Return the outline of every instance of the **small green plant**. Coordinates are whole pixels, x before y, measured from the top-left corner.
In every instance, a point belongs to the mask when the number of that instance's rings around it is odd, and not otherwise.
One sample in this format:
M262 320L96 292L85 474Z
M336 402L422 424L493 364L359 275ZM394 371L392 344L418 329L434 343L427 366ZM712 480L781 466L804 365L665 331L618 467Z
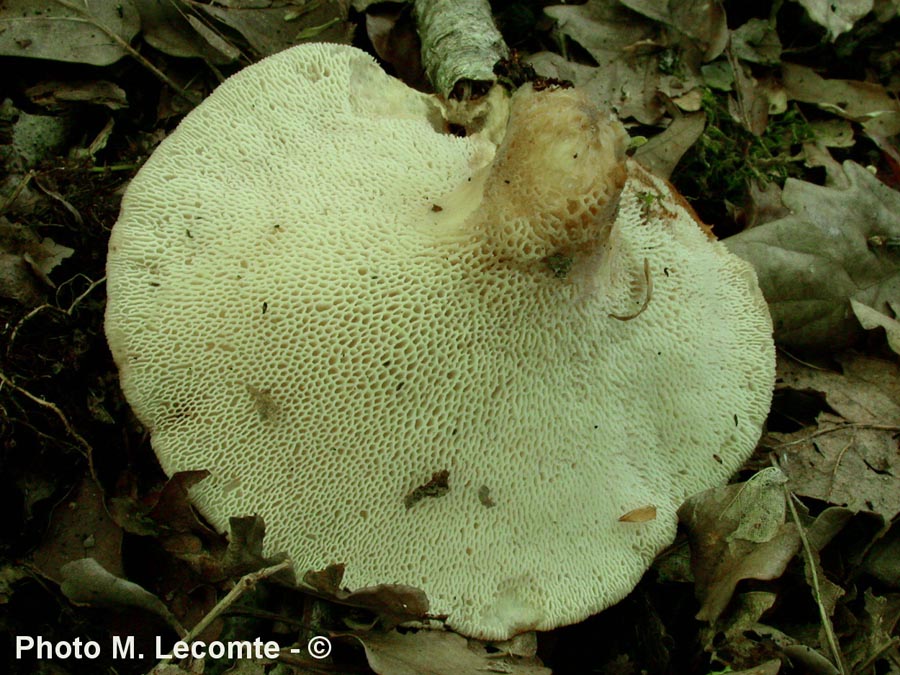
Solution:
M707 89L704 94L702 104L707 116L707 125L701 137L685 155L673 178L678 188L698 209L707 221L714 223L725 217L724 204L745 204L751 180L761 184L772 182L783 183L788 176L800 177L803 173L801 144L814 140L813 129L796 105L780 115L770 117L767 128L761 136L755 136L734 119L729 112L726 94Z

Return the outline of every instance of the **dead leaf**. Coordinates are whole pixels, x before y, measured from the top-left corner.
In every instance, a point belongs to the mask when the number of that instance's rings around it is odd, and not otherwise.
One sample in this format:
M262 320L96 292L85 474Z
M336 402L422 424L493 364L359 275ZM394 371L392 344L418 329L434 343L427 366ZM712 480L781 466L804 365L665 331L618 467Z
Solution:
M258 3L251 7L233 3L225 7L202 3L191 0L191 6L236 31L245 38L258 58L267 56L306 41L346 43L352 39L353 26L346 21L349 8L349 0L326 0L316 3L294 1L276 6L270 2L263 6Z
M61 152L67 141L72 124L69 116L39 115L34 115L21 112L18 117L13 128L13 149L23 161L25 166L32 167L36 166L42 161L55 156Z
M139 501L135 497L127 496L114 497L110 501L110 513L119 525L126 531L134 534L148 536L157 536L175 532L181 533L192 532L203 534L212 534L211 530L199 520L190 500L189 489L208 475L208 471L198 470L194 471L177 472L160 488Z
M196 470L178 472L172 475L162 488L152 508L148 511L147 516L158 524L164 530L183 533L188 532L197 532L207 534L212 534L212 530L200 521L190 499L190 488L206 478L210 473L205 470Z
M624 522L641 523L655 520L657 515L657 508L652 505L647 505L631 510L619 517L619 522Z
M103 106L113 110L117 110L127 107L127 99L125 91L113 83L105 80L74 80L68 81L48 80L32 86L25 90L24 94L35 104L43 107L51 111L59 111L71 104L86 103Z
M895 590L900 590L900 524L894 524L887 534L873 545L864 562L863 569L883 584Z
M765 439L766 444L777 450L781 467L790 480L789 487L795 493L857 510L874 511L889 521L900 512L900 455L897 443L897 432L889 429L900 427L900 368L894 363L864 356L849 354L842 358L843 373L811 368L790 360L779 360L777 373L781 388L824 393L828 405L841 416L826 425L827 417L819 415L819 428L808 428L789 434L770 432ZM886 425L888 429L866 428ZM836 429L827 433L815 432Z
M864 606L858 610L858 625L844 647L843 651L848 667L848 672L857 673L876 672L897 673L895 662L892 671L890 664L893 660L891 654L896 651L884 649L893 641L896 645L896 629L897 619L900 614L900 596L895 594L882 597L875 595L871 589L866 589L864 593ZM871 663L866 670L861 667L867 663Z
M900 15L900 0L874 0L874 12L878 21L884 23Z
M106 511L103 492L91 477L85 477L71 495L60 503L54 510L50 525L41 544L32 556L33 564L47 578L59 582L61 578L61 568L71 561L90 557L117 576L123 574L121 545L123 537L122 530L112 519Z
M765 132L768 125L769 112L770 104L767 91L757 79L753 77L751 70L738 60L730 46L726 52L734 79L733 84L735 96L728 96L728 108L731 116L753 135L759 137Z
M780 65L782 46L774 23L764 19L751 19L731 32L731 48L736 58L749 62L767 65Z
M842 165L847 187L823 187L793 179L787 179L782 196L784 205L791 210L791 215L730 237L725 242L731 251L753 264L773 318L776 341L785 347L833 350L851 343L862 331L850 309L851 298L879 311L886 311L888 301L900 298L900 252L872 245L872 237L900 238L900 194L887 187L863 167L849 161Z
M757 478L757 486L751 481L705 491L688 499L678 512L680 521L686 525L692 553L692 568L695 580L695 593L701 604L697 619L714 623L726 608L738 582L743 579L757 579L766 580L778 578L799 549L800 540L795 524L784 522L784 490L772 477ZM781 498L778 508L771 508Z
M618 4L601 0L592 0L586 4L545 7L545 12L557 21L559 30L586 49L597 63L597 68L574 64L555 54L541 53L532 56L529 60L541 75L570 80L584 89L596 104L615 111L622 120L632 117L645 124L656 124L664 116L665 108L660 92L670 98L677 98L701 84L699 71L703 52L693 41L674 31L660 39L660 25Z
M797 389L810 389L823 392L829 405L847 421L864 424L900 425L900 370L896 363L848 351L836 358L843 372L810 367L791 359L778 359L777 378L785 386Z
M677 2L659 2L659 0L621 0L621 4L656 21L667 25L698 42L704 52L703 61L713 60L723 52L728 39L728 33L725 12L720 2L713 0L681 0Z
M113 64L127 54L122 43L128 45L140 29L140 16L130 0L118 0L114 3L107 0L5 0L0 6L0 55L54 60L103 66Z
M810 550L805 549L803 557L804 575L813 598L824 615L819 627L819 644L828 645L827 631L834 631L832 620L839 599L845 595L845 591L838 585L830 580L826 574L821 561L820 552L828 542L841 531L853 515L851 510L839 507L831 507L822 512L806 530L806 535Z
M186 16L191 10L183 0L168 0L164 3L157 0L132 0L140 14L141 22L142 36L146 42L156 49L168 55L184 58L195 57L217 65L229 62L230 58L214 48L195 31L188 22Z
M864 329L869 330L880 328L884 328L887 343L894 352L900 354L900 322L896 318L900 306L889 301L886 303L895 316L889 316L851 298L851 306L855 315Z
M832 147L848 148L853 146L855 142L853 127L849 121L842 119L828 119L824 120L815 120L809 123L814 134L815 142L831 148Z
M286 558L285 554L279 554L269 557L264 555L265 524L262 518L258 516L247 516L229 518L229 538L228 545L223 562L223 567L227 576L233 577L246 575L264 568L273 566L281 562ZM274 577L280 581L289 584L293 584L293 570L286 571Z
M833 0L793 0L805 8L810 18L816 23L825 28L829 39L833 41L840 35L851 30L855 22L873 10L873 0L841 0L837 2Z
M737 671L733 671L728 675L777 675L780 671L781 661L778 659L772 659L751 668Z
M189 14L185 18L194 30L199 35L217 52L223 56L226 62L232 62L238 60L242 55L241 51L234 45L223 35L211 25L209 25L195 16Z
M132 607L144 610L161 618L182 636L187 633L175 617L157 597L140 586L110 573L92 558L83 558L64 565L61 569L62 582L61 590L72 603L79 605L104 606L119 608Z
M668 179L683 156L702 134L706 123L706 115L702 111L674 118L666 130L655 136L635 151L634 158L652 173L663 178Z
M782 78L786 92L791 99L816 105L823 109L852 121L860 123L868 133L881 136L892 136L900 133L900 103L882 85L872 82L823 78L809 67L785 62L782 66Z
M777 653L772 646L760 641L758 631L762 615L771 609L775 604L777 597L775 593L760 591L751 591L735 595L728 612L715 624L705 627L700 632L700 638L705 650L714 659L721 662L730 668L739 669L751 664L759 663L763 659L769 659Z
M421 91L432 91L422 64L419 39L410 5L405 5L390 3L380 3L367 10L365 17L367 34L379 58L391 65L399 78L410 86Z
M550 675L550 669L544 667L536 660L499 656L495 653L489 653L483 643L468 641L463 637L452 632L421 631L403 634L393 631L387 633L361 632L346 635L359 641L364 646L369 666L379 675L484 675L488 673L504 673L510 675Z
M0 567L0 606L7 604L15 591L14 586L20 581L29 578L29 573L21 567L3 563Z
M50 238L40 238L31 230L0 216L0 296L17 301L28 307L33 307L44 303L47 289L56 287L47 275L63 260L74 254L74 249L58 244Z
M405 621L422 620L428 617L429 602L423 591L412 587L398 584L384 584L361 588L354 591L348 591L340 588L345 568L343 564L336 564L317 571L307 571L303 577L303 583L312 594L345 605L366 609L380 615L389 628Z

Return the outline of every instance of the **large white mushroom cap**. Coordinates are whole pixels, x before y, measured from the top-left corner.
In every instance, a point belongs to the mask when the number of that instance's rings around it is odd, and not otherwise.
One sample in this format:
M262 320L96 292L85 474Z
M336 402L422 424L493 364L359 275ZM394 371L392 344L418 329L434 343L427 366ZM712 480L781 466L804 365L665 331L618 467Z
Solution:
M410 584L426 591L434 612L463 634L494 639L577 621L623 598L676 531L676 508L691 494L725 481L752 452L768 409L775 370L770 320L751 268L706 235L669 186L625 159L622 127L573 90L521 91L513 97L503 142L503 105L482 131L462 138L446 132L441 103L386 76L367 55L348 46L303 45L269 58L227 80L160 146L129 187L109 245L107 333L126 396L145 425L166 472L206 468L212 473L192 493L202 512L221 529L232 515L261 514L268 525L267 548L289 552L299 571L346 563L344 583L352 589L380 583ZM656 507L656 519L619 519L644 506ZM421 490L445 470L448 489Z

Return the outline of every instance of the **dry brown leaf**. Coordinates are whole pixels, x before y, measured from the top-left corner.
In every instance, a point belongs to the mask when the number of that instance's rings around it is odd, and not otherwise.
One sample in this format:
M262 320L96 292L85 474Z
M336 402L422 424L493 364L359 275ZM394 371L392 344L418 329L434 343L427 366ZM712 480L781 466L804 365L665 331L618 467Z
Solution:
M702 135L706 122L706 115L702 111L675 118L666 130L655 136L635 151L633 158L655 175L668 179L684 154L696 141Z
M55 508L50 525L41 544L33 554L32 560L36 568L49 579L59 582L62 578L61 569L67 563L90 556L116 576L123 574L121 545L124 533L106 511L103 492L91 477L85 477L73 493Z
M145 41L156 49L168 55L184 58L201 58L210 63L221 64L229 62L231 59L213 46L192 28L187 19L188 13L192 11L183 0L168 0L164 3L157 0L132 0L140 13L142 34Z
M702 606L695 618L714 623L726 608L739 581L751 578L765 580L778 578L799 549L801 541L794 523L785 523L783 489L773 474L768 474L754 481L705 491L688 499L679 510L679 518L687 527L692 556L692 568L695 580L695 593Z
M382 584L361 588L351 592L341 588L344 569L344 564L336 564L317 571L307 571L303 577L303 584L314 594L340 604L367 609L379 615L388 628L406 621L422 620L428 617L429 602L424 592L419 589L399 584Z
M805 8L809 16L813 21L826 29L829 39L833 41L840 35L851 30L855 22L873 10L873 0L794 0Z
M781 661L778 659L772 659L752 668L736 671L732 671L729 675L776 675L780 672Z
M735 595L728 612L715 624L701 629L700 636L704 649L713 658L731 668L743 668L749 665L758 663L763 659L769 659L778 653L772 646L761 640L759 628L762 615L771 609L775 604L777 597L775 593L760 591L751 591Z
M421 60L421 47L410 5L404 5L389 3L382 3L371 8L366 12L365 21L367 34L379 58L392 66L398 78L408 85L422 91L431 91L431 86L427 79Z
M110 65L128 54L122 44L128 44L140 30L140 17L131 0L118 0L114 2L107 0L6 0L0 4L0 55L83 63L100 66ZM110 33L122 41L118 43Z
M272 556L264 556L265 523L260 516L246 516L229 518L229 541L222 565L226 575L231 577L242 576L266 568L275 566L286 559L286 554L278 553ZM293 585L295 581L293 569L287 569L274 575L272 579L287 585Z
M112 574L106 570L93 558L84 558L65 564L61 570L62 581L61 590L72 603L79 605L104 606L118 608L134 607L149 612L161 618L181 636L187 632L159 598L138 585Z
M777 31L773 22L761 19L751 19L731 32L731 48L736 58L744 61L768 65L776 65L780 63L782 47Z
M848 671L854 673L897 673L896 661L892 670L890 665L893 650L886 650L885 647L895 641L897 619L900 614L900 595L892 594L882 597L876 596L870 588L864 591L864 606L856 610L858 626L846 642L843 650L848 667ZM874 659L874 663L864 670L862 665Z
M768 92L752 74L751 70L739 61L731 48L726 51L734 79L733 84L735 95L728 98L728 108L732 117L751 133L758 137L764 133L768 125L768 121L770 104L768 96Z
M41 82L26 89L24 93L34 104L41 106L51 111L58 111L74 103L85 103L104 106L112 110L117 110L127 107L127 98L124 90L111 82L103 80L72 80L68 81L50 80Z
M0 296L14 300L30 307L36 306L44 302L47 290L56 287L47 275L63 260L74 254L74 249L57 244L50 238L40 238L30 229L16 223L12 223L0 216Z
M254 3L250 6L232 2L226 7L189 0L191 6L236 31L246 39L256 56L262 58L306 41L345 43L352 39L353 27L347 20L350 0L326 0L316 3L297 1L276 4L270 1L265 5Z
M887 343L894 352L900 354L900 322L895 318L900 310L900 306L888 301L888 306L895 316L889 316L851 298L851 306L855 315L864 329L869 330L880 328L884 328Z
M900 590L900 523L895 523L885 536L877 541L868 553L863 564L863 570L888 587L894 590Z
M730 250L753 264L773 318L776 341L785 347L836 350L851 343L863 332L850 309L850 298L883 312L888 301L900 298L900 251L877 243L900 237L900 194L884 185L865 168L848 160L842 166L846 186L824 187L793 179L787 179L782 195L783 204L791 210L791 215L730 237L725 242Z
M503 673L509 675L550 675L551 671L534 660L500 656L496 653L488 653L483 643L468 641L462 636L449 632L423 631L403 634L394 631L387 633L360 632L350 635L363 645L369 665L378 675L484 675L488 673Z
M785 62L782 66L782 79L788 95L791 99L816 105L828 111L855 122L859 122L870 134L889 137L900 133L900 103L879 84L852 80L824 79L809 67Z
M720 2L713 0L682 0L678 2L659 2L659 0L621 0L622 4L635 11L654 20L672 27L677 31L694 39L702 46L704 52L703 61L710 61L721 54L728 40L728 33L725 12Z
M672 30L660 39L660 24L609 0L592 0L586 4L546 7L545 12L557 21L559 30L586 49L599 65L593 68L570 63L558 55L543 53L532 56L530 61L541 75L571 80L577 85L584 88L596 103L617 112L621 119L632 117L645 124L656 124L666 112L660 93L675 99L701 84L699 71L703 50L691 39Z
M825 424L829 417L819 415L820 428L808 428L790 434L768 433L766 443L777 450L781 467L790 479L789 488L796 493L858 510L874 511L889 520L900 512L900 455L898 451L897 432L889 429L900 426L900 369L895 363L850 353L842 358L843 373L811 368L793 361L779 360L778 373L781 388L824 393L827 403L842 417ZM858 426L845 426L845 421ZM816 434L833 428L838 430ZM871 427L890 427L885 430Z

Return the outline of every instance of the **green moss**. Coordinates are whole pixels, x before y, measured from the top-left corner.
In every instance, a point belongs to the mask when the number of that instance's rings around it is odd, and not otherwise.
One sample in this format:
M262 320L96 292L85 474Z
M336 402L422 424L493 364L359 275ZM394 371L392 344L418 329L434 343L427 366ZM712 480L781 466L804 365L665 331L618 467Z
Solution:
M685 155L673 178L678 188L690 200L702 203L697 209L703 211L702 202L715 202L721 205L721 213L703 214L711 223L723 218L725 203L745 205L751 180L763 184L770 182L783 183L788 176L800 177L803 171L801 145L814 139L814 132L796 105L780 115L772 116L764 133L757 137L734 120L728 110L727 94L707 89L704 94L702 104L707 116L707 125L701 137Z

